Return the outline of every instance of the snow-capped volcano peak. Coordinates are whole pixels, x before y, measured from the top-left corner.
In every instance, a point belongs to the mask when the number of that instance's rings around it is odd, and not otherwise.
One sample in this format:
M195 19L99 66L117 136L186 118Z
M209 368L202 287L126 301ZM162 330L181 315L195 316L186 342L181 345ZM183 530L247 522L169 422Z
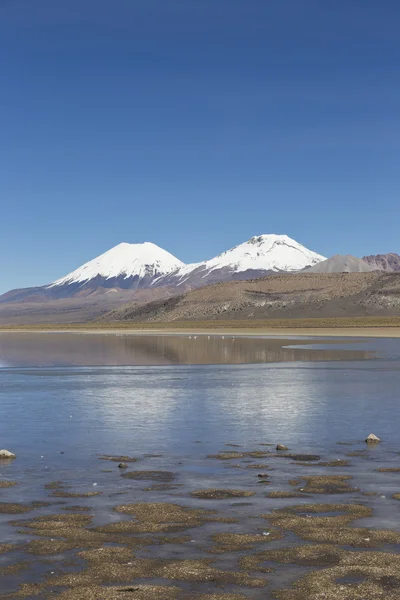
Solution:
M185 265L179 259L151 242L134 244L121 243L53 283L49 287L81 283L100 278L105 280L118 279L133 279L140 280L145 278L148 280L174 271Z
M254 236L249 240L231 249L204 263L204 267L210 271L223 268L228 268L236 272L240 272L248 270L279 271L297 271L309 266L314 265L324 260L323 256L309 250L297 242L286 235L264 234L265 235Z

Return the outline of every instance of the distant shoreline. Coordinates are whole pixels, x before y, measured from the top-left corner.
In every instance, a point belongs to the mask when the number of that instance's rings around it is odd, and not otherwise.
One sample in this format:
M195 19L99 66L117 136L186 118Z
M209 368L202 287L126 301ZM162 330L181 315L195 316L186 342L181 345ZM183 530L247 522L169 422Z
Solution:
M333 326L319 327L310 325L306 327L286 326L276 327L270 326L243 326L235 327L234 324L220 326L214 322L203 326L187 323L177 326L156 324L135 326L131 324L123 326L111 324L103 325L94 324L54 325L0 326L0 333L57 333L125 335L135 335L139 336L148 335L201 335L249 337L276 336L289 338L294 336L315 337L392 338L400 338L400 326L383 326L375 325L363 326L359 325L349 326Z

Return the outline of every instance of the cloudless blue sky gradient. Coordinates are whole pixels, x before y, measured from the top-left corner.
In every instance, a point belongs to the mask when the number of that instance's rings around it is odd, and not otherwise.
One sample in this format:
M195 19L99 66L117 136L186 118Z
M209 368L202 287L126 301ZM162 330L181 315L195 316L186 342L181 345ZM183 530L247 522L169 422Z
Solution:
M329 256L336 253L362 254L394 251L400 253L399 221L400 177L400 2L393 0L153 0L0 0L0 200L0 290L48 283L122 241L153 241L187 262L204 260L259 233L286 233L313 250Z

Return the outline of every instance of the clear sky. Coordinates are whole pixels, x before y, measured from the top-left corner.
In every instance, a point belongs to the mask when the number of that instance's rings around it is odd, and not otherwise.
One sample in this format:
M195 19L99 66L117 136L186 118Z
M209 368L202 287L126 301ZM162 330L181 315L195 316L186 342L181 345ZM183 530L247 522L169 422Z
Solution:
M187 262L204 260L259 233L285 233L310 248L327 256L337 253L363 254L394 251L400 253L399 219L400 181L400 3L396 0L114 0L0 0L0 254L1 258L0 291L50 282L122 241L153 241Z

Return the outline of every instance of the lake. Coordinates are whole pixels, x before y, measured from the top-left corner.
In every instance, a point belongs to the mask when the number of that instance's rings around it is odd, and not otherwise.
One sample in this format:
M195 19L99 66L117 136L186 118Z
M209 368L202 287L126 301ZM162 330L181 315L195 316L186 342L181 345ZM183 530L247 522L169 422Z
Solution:
M314 339L246 338L227 336L146 336L87 334L4 333L0 335L0 446L18 454L15 460L0 462L0 596L35 598L59 597L63 600L93 598L194 598L273 598L276 589L284 589L312 570L299 560L285 566L268 555L268 566L275 570L266 575L260 565L245 569L246 559L258 553L320 541L316 533L305 532L299 525L264 518L266 514L287 507L323 503L324 513L341 520L345 505L367 507L371 514L356 513L358 527L390 529L394 537L382 536L392 551L400 547L399 501L392 496L400 491L400 446L399 439L400 339ZM372 532L357 540L356 548L383 548ZM381 444L366 447L365 439L372 431L382 439ZM174 513L175 506L187 508L184 518ZM278 442L290 448L287 453L274 450ZM215 510L212 517L195 511Z

